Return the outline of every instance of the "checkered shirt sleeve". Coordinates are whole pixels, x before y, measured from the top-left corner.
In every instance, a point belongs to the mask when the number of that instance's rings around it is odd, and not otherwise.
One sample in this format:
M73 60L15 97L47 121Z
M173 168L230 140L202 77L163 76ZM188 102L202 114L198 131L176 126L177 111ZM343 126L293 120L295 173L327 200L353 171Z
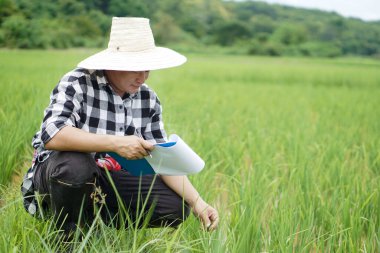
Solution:
M46 108L43 122L41 128L41 139L43 143L47 143L60 129L68 125L73 126L77 125L75 124L79 119L79 113L82 101L83 101L83 92L82 88L80 84L80 78L83 74L83 72L77 71L72 71L64 76L59 83L54 89L50 97L50 105Z

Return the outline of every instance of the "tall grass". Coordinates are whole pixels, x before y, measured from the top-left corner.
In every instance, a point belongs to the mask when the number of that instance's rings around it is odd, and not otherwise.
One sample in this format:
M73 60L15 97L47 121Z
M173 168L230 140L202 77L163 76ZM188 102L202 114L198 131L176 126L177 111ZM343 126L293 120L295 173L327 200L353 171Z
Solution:
M65 52L55 53L43 53L40 51L3 51L0 51L0 87L1 87L0 98L0 166L2 170L0 177L0 185L8 182L13 172L19 170L25 161L30 160L31 149L30 144L33 136L42 120L44 108L48 105L50 92L65 72L69 71L80 54L66 54Z
M350 58L333 60L317 59L239 57L229 56L193 55L183 67L153 72L148 82L157 92L162 102L167 132L180 134L206 161L206 167L200 174L191 176L191 180L207 201L217 206L221 216L220 228L212 234L203 231L193 216L176 230L169 229L117 230L109 228L97 219L92 230L84 231L84 241L76 243L76 250L86 252L102 252L108 250L134 252L258 252L262 251L281 252L376 252L380 250L379 229L380 192L380 112L378 100L380 96L380 63L372 60ZM0 183L5 184L24 162L30 159L31 149L27 147L42 118L42 110L47 105L49 93L61 76L90 52L83 51L0 51L1 81L0 134L1 168ZM52 239L56 235L51 222L42 222L31 218L23 211L17 186L7 185L1 189L0 226L0 252L53 250L59 247Z

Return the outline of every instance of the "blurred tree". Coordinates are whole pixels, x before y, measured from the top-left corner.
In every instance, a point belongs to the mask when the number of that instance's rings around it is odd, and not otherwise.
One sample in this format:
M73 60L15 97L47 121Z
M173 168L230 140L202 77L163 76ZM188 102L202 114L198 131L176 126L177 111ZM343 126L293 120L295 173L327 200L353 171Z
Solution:
M0 25L4 19L9 16L10 16L16 12L17 10L16 6L12 0L0 0Z
M283 46L283 45L272 41L262 42L254 40L250 43L250 45L248 49L248 54L253 55L262 55L279 56L283 54L284 47Z
M75 44L75 39L76 35L74 34L73 33L71 29L64 25L62 24L66 24L66 23L65 19L55 19L50 21L48 20L44 20L45 24L46 31L49 35L49 45L54 48L68 48L73 46L76 44L85 44L76 42Z
M20 15L13 15L5 20L2 24L3 38L5 46L12 48L44 48L48 47L46 38L43 33L43 30L38 21L34 21L30 22L24 17Z
M102 33L102 32L98 25L91 20L88 16L75 16L70 19L70 25L71 29L75 34L88 38L94 38L98 37L103 34Z
M307 33L308 40L311 41L319 40L319 37L324 28L324 22L319 20L317 21L308 20L303 23L303 24L305 28L305 32Z
M58 5L57 12L58 10L58 15L63 18L68 17L83 15L86 13L86 8L85 4L79 1L73 0L60 0L58 1Z
M5 46L12 48L18 47L21 48L27 48L29 43L28 40L29 40L28 23L24 16L18 15L13 15L5 20L2 24L1 29L2 27L5 44Z
M261 15L254 15L256 16L252 16L249 21L254 38L256 34L271 34L276 29L276 25L272 18L267 17L269 16Z
M330 42L308 42L301 45L300 44L299 50L302 55L307 56L329 57L334 57L341 56L342 54L342 50L340 45L339 44L337 45Z
M207 23L208 14L206 9L204 8L205 2L202 0L191 1L187 0L182 2L183 14L178 21L182 29L187 32L193 34L196 38L200 38L206 35L208 30Z
M57 5L57 1L53 0L38 1L22 0L13 0L18 9L23 16L29 19L36 18L54 18L57 16L58 10Z
M110 30L111 24L111 17L104 15L101 11L97 10L89 10L91 11L87 12L87 16L92 22L96 20L96 22L94 22L101 31L102 36L108 36Z
M107 13L113 16L121 16L119 17L126 16L147 16L148 12L148 10L145 3L141 1L131 0L110 0L109 2L108 9Z
M86 7L86 9L91 10L100 10L104 12L105 12L106 9L103 10L104 5L107 4L108 1L100 0L81 0L81 4L82 2Z
M354 54L375 56L380 54L380 22L364 22L358 19L344 18L334 13L330 13L317 10L306 10L254 1L191 0L162 0L158 1L146 0L47 0L41 1L19 0L0 0L0 46L28 48L40 48L55 47L62 48L80 46L98 47L106 45L112 16L143 16L151 19L151 23L158 43L162 44L175 43L180 46L197 48L202 45L207 46L213 44L238 48L240 53L246 51L253 54L286 55L332 56Z
M165 12L158 12L155 17L156 17L157 22L152 23L152 29L154 33L155 37L155 40L157 44L164 44L176 42L180 41L182 32L180 28L176 24L173 17L164 13Z
M342 34L347 27L345 22L343 18L334 18L330 20L329 20L322 31L320 35L320 40L323 41L335 41L341 39Z
M278 9L271 5L265 4L267 3L249 1L245 1L240 3L232 2L231 2L227 5L234 14L240 21L245 21L249 20L252 16L261 15L267 16L268 17L273 20L276 20L278 16Z
M221 23L215 30L215 39L217 43L222 45L223 46L230 46L234 44L237 40L250 38L251 34L251 33L247 26L243 23L238 21L228 21L224 23Z
M303 26L295 24L289 24L287 23L282 25L277 29L276 29L272 36L272 39L285 45L290 45L299 44L305 42L307 39L307 32Z

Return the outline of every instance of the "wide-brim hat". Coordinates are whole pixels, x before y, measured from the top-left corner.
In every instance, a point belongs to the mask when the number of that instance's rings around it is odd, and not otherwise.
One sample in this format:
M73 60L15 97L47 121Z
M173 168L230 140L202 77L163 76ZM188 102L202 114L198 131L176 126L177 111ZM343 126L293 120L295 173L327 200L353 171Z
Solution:
M78 67L89 69L93 69L131 71L141 71L163 69L178 66L186 62L186 57L169 48L157 47L155 45L153 34L149 23L149 19L143 18L117 17L112 18L112 24L108 48L87 58L79 63Z

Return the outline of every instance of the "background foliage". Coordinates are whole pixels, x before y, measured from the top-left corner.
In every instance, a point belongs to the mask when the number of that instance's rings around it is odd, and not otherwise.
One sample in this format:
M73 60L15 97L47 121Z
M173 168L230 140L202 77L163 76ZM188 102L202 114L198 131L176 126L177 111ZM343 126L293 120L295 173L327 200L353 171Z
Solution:
M81 1L69 0L51 0L41 1L19 0L0 0L0 47L19 48L58 48L81 47L105 47L108 40L109 30L112 16L142 16L150 18L157 43L161 45L167 45L189 51L220 50L227 52L262 55L296 55L334 57L344 55L380 56L380 22L365 22L358 19L344 18L334 13L330 13L314 10L308 10L256 2L237 2L214 0L162 0L158 1L144 0L85 0Z

